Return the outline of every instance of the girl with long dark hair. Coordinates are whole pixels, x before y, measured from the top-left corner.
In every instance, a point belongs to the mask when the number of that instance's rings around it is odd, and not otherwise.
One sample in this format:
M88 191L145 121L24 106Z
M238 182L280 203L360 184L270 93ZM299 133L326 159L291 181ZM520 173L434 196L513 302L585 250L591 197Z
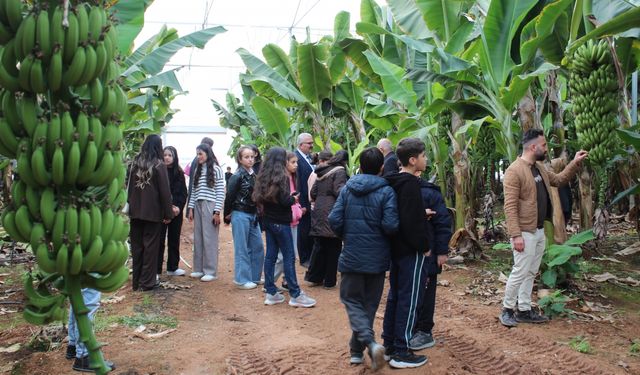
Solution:
M256 176L253 169L255 153L249 146L242 146L237 151L236 160L239 166L238 170L229 178L224 208L224 215L225 223L231 223L234 248L234 283L241 289L254 289L261 283L261 277L264 259L264 250L256 205L252 197Z
M290 226L292 219L292 205L298 202L300 193L290 190L287 169L287 152L284 148L275 147L268 151L259 174L257 178L253 194L254 200L262 212L264 219L267 247L264 266L266 297L264 302L267 306L284 302L285 298L278 290L274 281L274 269L278 252L282 251L284 266L284 273L289 289L290 298L289 305L297 307L312 307L317 302L303 293L298 284L295 271L295 256L293 246L293 238Z
M185 274L184 270L178 268L180 257L180 236L183 219L183 210L186 203L187 195L187 190L184 172L180 166L177 151L174 146L168 146L164 148L164 163L167 168L173 207L174 211L178 211L178 214L164 227L158 260L158 267L157 272L161 275L163 263L165 244L165 240L168 236L167 247L167 274L170 276L181 276Z
M193 188L188 201L188 219L194 223L194 246L193 271L190 276L206 282L216 280L217 276L220 216L224 199L224 175L211 148L208 144L200 144L197 148L197 164L194 174Z
M163 157L162 141L158 135L149 135L145 140L138 155L134 159L130 168L128 188L129 215L131 220L130 237L133 270L132 281L133 289L151 290L157 286L156 274L158 262L158 251L160 247L164 224L168 224L177 213L173 208L171 198L167 168L162 161Z

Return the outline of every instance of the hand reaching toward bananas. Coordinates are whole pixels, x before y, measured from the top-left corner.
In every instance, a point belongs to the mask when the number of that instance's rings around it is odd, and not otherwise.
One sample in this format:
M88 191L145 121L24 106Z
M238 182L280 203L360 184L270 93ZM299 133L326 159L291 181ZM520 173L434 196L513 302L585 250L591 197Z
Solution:
M581 163L584 159L588 157L588 152L584 150L580 150L575 154L574 161Z

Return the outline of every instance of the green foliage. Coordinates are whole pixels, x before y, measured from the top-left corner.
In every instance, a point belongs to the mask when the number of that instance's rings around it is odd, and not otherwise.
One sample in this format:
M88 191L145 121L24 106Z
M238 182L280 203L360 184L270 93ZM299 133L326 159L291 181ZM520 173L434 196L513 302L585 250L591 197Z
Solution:
M118 322L129 327L137 327L141 325L160 325L165 326L169 328L176 328L178 324L178 319L172 316L156 315L139 313L133 316L126 316L118 318Z
M582 336L577 336L572 338L569 342L569 346L574 350L580 353L586 354L590 354L593 353L593 349L587 339Z
M580 269L573 260L582 254L582 249L578 246L595 238L592 230L588 230L574 235L563 244L559 245L555 244L550 245L545 252L541 269L542 274L541 279L546 286L553 288L557 285L563 283L577 273Z
M551 317L566 315L568 311L565 307L568 298L562 294L563 290L558 290L542 298L538 302L538 304L543 311L546 316Z
M640 355L640 339L634 339L629 349L629 353L634 356L636 356Z

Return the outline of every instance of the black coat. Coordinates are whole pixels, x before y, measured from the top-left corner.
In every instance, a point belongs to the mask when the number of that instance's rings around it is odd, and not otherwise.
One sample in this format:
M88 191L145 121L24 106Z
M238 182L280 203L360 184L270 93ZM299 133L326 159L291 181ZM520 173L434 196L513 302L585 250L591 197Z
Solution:
M228 182L224 206L224 215L225 219L233 211L241 211L251 214L255 214L257 211L256 205L252 198L253 189L255 184L256 174L249 174L245 168L241 167L230 178Z
M399 172L399 160L396 155L392 150L391 152L387 154L384 158L383 172L383 176L385 176Z
M384 178L366 174L352 176L341 191L335 204L329 215L328 219L334 233L343 238L344 246L339 258L338 268L339 272L352 272L374 274L385 272L389 267L391 256L391 236L397 232L399 224L395 193Z
M295 153L298 158L297 177L297 190L300 194L299 202L301 206L307 208L308 212L310 209L310 203L308 197L309 193L308 186L308 179L310 175L313 171L313 169L306 160L306 156L296 149Z
M172 202L167 169L163 162L158 161L153 170L151 180L149 185L145 185L143 189L137 186L137 176L136 178L137 167L133 166L130 173L130 181L128 184L128 192L129 214L130 218L154 222L161 222L164 220L169 220L173 218Z
M170 186L172 201L173 205L179 208L181 214L183 210L187 200L187 189L186 184L185 177L184 173L179 170L173 170L173 168L168 168L168 174Z
M333 238L337 237L330 227L328 220L328 216L341 190L347 181L347 175L344 167L332 165L333 166L325 166L318 168L315 172L318 176L315 183L310 190L311 197L314 202L314 207L311 213L311 228L309 234L313 236L326 237Z
M448 244L452 236L451 225L451 217L447 208L445 202L438 186L422 179L420 180L422 199L424 207L432 210L437 213L425 221L425 229L427 234L429 246L431 254L427 261L428 273L433 274L440 273L441 269L437 264L437 255L447 255L449 250Z

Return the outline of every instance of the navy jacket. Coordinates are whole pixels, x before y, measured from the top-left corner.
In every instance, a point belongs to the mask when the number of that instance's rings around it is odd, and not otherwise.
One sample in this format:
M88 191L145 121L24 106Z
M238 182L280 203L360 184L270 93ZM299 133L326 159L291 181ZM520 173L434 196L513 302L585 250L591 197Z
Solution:
M450 215L438 186L421 178L420 182L423 205L437 213L425 221L425 228L428 240L429 248L431 255L427 260L428 273L431 275L441 272L441 268L437 266L437 255L447 255L449 250L448 243L452 236Z
M297 191L300 192L299 202L301 206L307 208L307 212L310 212L310 204L308 196L309 191L308 188L308 180L310 175L313 171L313 169L306 160L306 156L296 149L295 153L298 158L297 177Z
M344 246L339 258L338 268L339 272L351 272L373 274L385 272L389 267L391 256L391 241L390 236L397 232L399 223L395 193L384 178L366 174L359 174L348 180L345 186L341 191L335 204L329 215L329 223L333 231L339 236L343 238Z

